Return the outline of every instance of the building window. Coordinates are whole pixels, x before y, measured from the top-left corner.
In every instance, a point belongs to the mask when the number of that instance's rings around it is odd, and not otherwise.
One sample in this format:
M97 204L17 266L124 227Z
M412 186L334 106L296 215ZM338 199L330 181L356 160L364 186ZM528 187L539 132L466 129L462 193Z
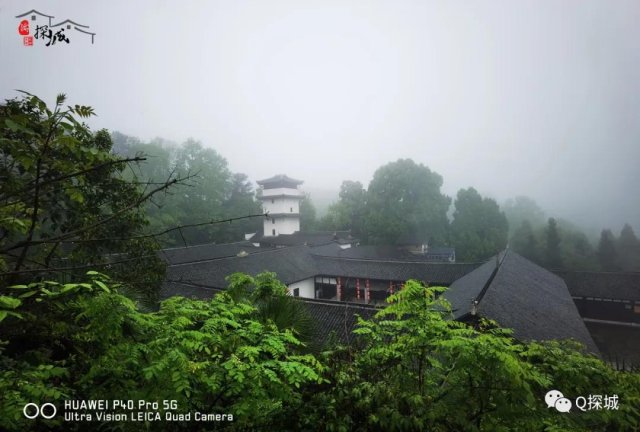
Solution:
M290 208L290 212L292 213L293 212L293 208L291 206Z
M275 236L276 234L276 230L274 229L272 229L272 235Z
M294 297L298 297L299 295L299 288L295 288L293 291L293 295Z
M272 218L272 224L275 224L276 223L274 218L273 220Z
M271 203L274 204L274 199L271 199Z
M32 21L35 21L36 19L36 15L32 15L31 18Z
M634 313L639 314L640 314L640 304L636 304L634 307Z

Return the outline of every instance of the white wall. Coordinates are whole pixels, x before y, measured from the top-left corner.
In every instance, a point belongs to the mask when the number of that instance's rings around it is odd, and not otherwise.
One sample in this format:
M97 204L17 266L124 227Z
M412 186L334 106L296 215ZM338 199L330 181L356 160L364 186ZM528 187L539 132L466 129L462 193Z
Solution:
M314 278L310 278L288 285L290 295L293 295L293 291L295 288L299 288L299 296L309 298L315 298L315 289Z
M292 234L295 232L300 230L300 223L299 218L295 217L279 217L275 218L266 218L263 223L264 231L264 236L274 236L273 231L275 228L275 235L286 234ZM275 224L273 223L275 220Z
M273 204L270 199L262 200L262 205L263 211L271 214L278 213L282 213L299 214L299 204L300 200L295 198L285 197L277 197L273 199Z

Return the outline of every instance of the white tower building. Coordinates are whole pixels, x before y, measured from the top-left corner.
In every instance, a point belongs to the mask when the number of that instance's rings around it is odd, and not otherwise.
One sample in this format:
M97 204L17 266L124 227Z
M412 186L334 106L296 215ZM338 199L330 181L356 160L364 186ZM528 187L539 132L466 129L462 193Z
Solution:
M293 179L281 174L270 178L256 182L260 186L257 197L262 201L263 212L269 215L264 222L264 236L266 237L284 234L292 234L300 230L300 202L304 197L303 192L297 188L303 181Z

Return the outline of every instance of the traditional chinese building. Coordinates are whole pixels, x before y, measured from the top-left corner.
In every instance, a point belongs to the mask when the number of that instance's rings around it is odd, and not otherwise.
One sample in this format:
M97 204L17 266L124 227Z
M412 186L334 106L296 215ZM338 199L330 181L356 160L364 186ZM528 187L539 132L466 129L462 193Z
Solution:
M262 203L263 212L268 215L263 224L263 233L264 237L274 237L280 235L289 235L300 231L300 202L304 197L303 191L298 190L298 186L304 182L302 181L293 179L283 174L282 174L257 182L260 187L258 191L257 197Z
M203 245L165 250L161 253L169 266L162 296L180 295L205 298L227 288L227 276L238 271L252 275L267 271L273 272L289 289L290 294L300 299L319 326L322 341L333 331L342 342L350 342L357 315L370 317L386 304L387 297L401 289L408 280L417 280L427 285L449 287L444 296L452 305L453 318L472 324L482 317L495 320L502 326L514 330L514 336L521 340L575 339L583 343L590 352L602 353L605 360L619 355L640 364L637 350L625 335L619 343L612 343L613 334L639 335L638 318L640 311L640 294L637 275L583 274L554 274L508 249L483 263L456 263L453 248L430 248L426 242L413 242L391 246L362 246L347 232L306 232L300 230L300 202L305 194L298 188L302 183L283 174L257 182L261 187L257 195L269 217L263 223L263 232L253 234L244 241L225 245Z

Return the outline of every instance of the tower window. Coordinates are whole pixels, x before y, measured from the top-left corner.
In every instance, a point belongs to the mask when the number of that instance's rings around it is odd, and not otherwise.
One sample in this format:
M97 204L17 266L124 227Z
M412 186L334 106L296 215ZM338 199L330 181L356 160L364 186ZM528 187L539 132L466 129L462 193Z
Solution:
M273 220L272 218L272 224L275 224L276 223L274 218Z
M293 212L293 208L291 206L290 208L290 212L292 213Z
M271 203L274 204L274 199L271 199Z
M275 236L276 234L276 230L274 229L272 229L272 235Z

